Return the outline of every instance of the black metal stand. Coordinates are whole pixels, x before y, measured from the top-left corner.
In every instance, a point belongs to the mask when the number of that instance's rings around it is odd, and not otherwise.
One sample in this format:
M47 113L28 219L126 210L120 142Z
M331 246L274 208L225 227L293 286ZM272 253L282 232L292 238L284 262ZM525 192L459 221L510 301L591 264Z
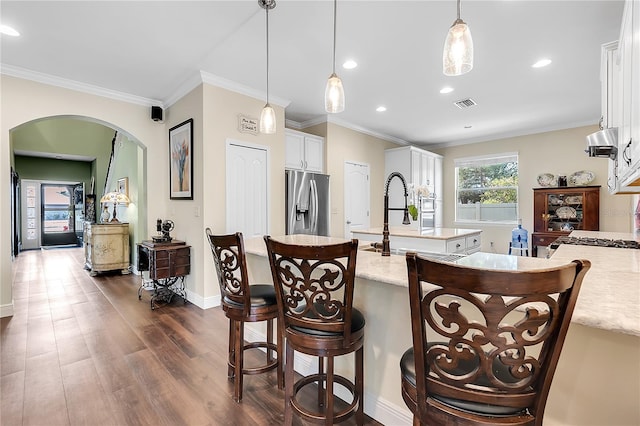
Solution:
M140 301L142 297L142 290L147 289L153 290L150 301L150 306L152 310L170 303L174 296L182 297L184 305L187 302L186 291L184 283L184 276L174 277L163 279L159 279L151 280L153 287L151 288L146 287L144 279L138 290L138 297ZM158 301L164 302L158 305Z

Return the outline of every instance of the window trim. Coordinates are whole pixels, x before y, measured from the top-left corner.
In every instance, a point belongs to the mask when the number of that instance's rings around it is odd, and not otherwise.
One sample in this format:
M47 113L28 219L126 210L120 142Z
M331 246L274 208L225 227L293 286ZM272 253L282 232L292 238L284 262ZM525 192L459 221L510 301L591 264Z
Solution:
M520 216L520 206L519 187L520 169L519 156L518 152L505 152L503 153L489 154L477 156L455 158L453 161L454 167L454 224L466 225L475 224L473 225L508 226L512 226L517 223ZM461 167L478 167L496 165L516 161L518 165L518 184L513 187L489 187L481 189L497 189L501 188L508 189L514 188L516 192L516 216L513 220L503 221L481 220L467 220L458 218L458 184L459 176L458 169Z

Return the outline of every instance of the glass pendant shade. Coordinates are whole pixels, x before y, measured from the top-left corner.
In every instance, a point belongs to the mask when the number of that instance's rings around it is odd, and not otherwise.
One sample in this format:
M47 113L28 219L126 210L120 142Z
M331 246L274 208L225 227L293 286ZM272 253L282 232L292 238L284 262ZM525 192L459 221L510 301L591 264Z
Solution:
M276 117L275 112L271 105L267 103L262 110L260 118L260 133L267 134L272 134L276 133Z
M470 30L467 24L462 19L457 19L449 30L445 43L443 53L443 73L448 76L458 76L469 72L473 67L473 43Z
M325 110L329 113L339 113L344 111L345 107L345 100L344 91L341 79L334 73L332 73L328 80L325 91Z

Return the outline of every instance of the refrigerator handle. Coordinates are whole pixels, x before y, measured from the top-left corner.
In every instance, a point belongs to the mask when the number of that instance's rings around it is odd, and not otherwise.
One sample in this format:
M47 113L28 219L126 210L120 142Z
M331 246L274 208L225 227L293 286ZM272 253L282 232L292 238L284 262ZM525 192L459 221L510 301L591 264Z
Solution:
M318 193L316 184L315 180L311 179L310 182L311 199L310 202L310 229L313 234L317 234L318 216L319 209L318 208Z

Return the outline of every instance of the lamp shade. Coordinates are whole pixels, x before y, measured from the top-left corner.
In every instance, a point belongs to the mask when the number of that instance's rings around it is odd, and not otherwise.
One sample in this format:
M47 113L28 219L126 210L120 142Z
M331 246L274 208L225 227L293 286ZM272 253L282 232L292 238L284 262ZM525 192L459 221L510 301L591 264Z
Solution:
M325 93L325 110L330 113L339 113L344 111L345 107L345 98L343 86L341 79L334 73L332 73L327 82Z
M275 112L271 105L267 103L264 107L261 113L260 122L260 133L267 134L272 134L276 133L276 117Z
M443 73L448 76L457 76L469 72L473 67L473 43L470 30L467 24L462 20L458 18L450 28L446 38L443 53Z
M108 193L104 194L100 200L101 203L107 203L111 202L117 204L126 204L130 203L130 199L123 193L113 191Z

